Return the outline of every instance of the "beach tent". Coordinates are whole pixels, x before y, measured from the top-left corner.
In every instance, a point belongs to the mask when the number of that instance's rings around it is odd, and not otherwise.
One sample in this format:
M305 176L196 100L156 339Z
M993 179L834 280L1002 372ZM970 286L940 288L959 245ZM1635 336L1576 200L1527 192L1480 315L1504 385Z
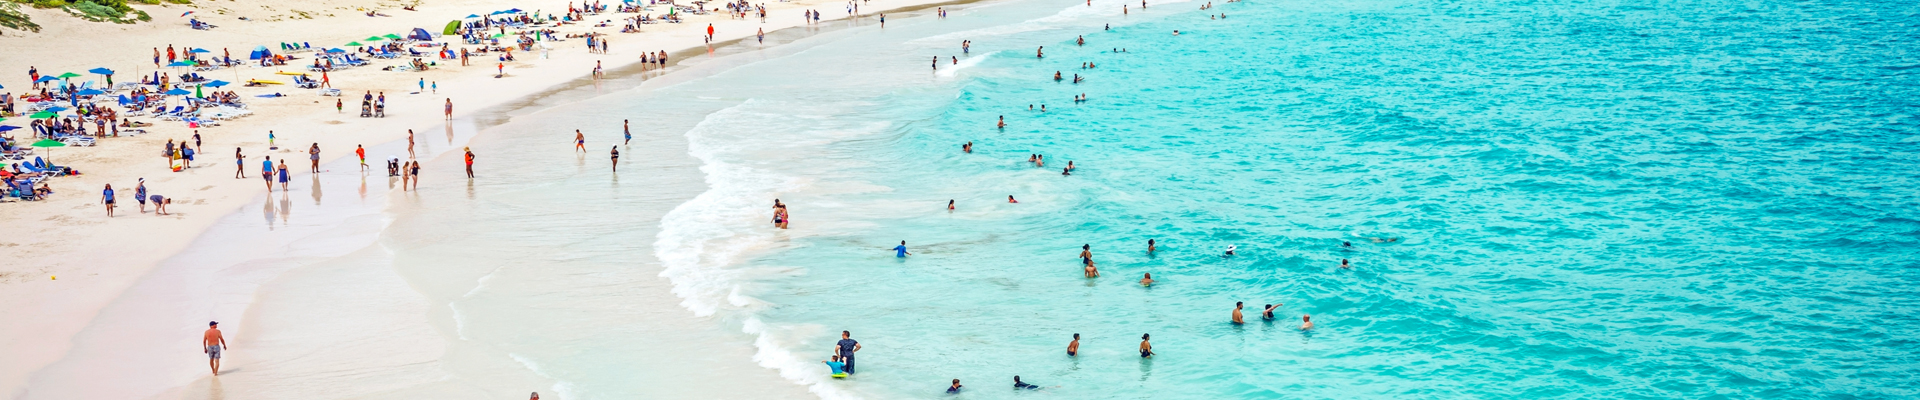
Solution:
M257 60L272 57L271 51L265 46L258 46L250 52L249 59L252 60Z
M423 29L419 28L415 28L407 38L413 40L418 40L425 41L432 40L432 35L427 31Z
M444 27L443 31L443 35L447 35L450 36L458 33L458 30L461 25L461 21L455 20L456 21L451 21Z

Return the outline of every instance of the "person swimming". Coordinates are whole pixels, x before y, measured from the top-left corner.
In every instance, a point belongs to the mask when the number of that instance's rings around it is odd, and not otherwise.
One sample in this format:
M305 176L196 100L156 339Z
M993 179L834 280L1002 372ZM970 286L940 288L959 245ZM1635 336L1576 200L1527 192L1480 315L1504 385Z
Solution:
M969 141L962 146L963 150L963 152L970 154L971 153L972 143Z
M1035 390L1040 389L1040 386L1027 383L1023 382L1019 376L1014 376L1014 389L1020 389Z
M1152 278L1150 273L1145 273L1143 277L1140 281L1140 284L1143 286L1149 287L1153 284L1154 280Z
M1153 253L1156 249L1156 244L1154 239L1149 239L1148 243L1148 247L1147 249L1148 253Z
M822 362L830 368L830 377L837 378L845 378L849 375L844 370L845 363L841 361L841 356L836 354L831 356L830 360L828 360Z
M1071 170L1075 169L1075 167L1074 162L1070 160L1066 167L1067 170Z
M1008 203L1019 203L1012 195L1008 195Z
M1063 79L1062 74L1060 71L1056 71L1056 72L1053 76L1053 80L1058 81L1064 80Z
M1229 245L1226 250L1224 256L1234 256L1237 249L1237 245Z
M1143 334L1142 341L1139 347L1141 358L1148 358L1156 354L1152 351L1152 347L1149 342L1150 338L1150 334Z
M1062 174L1064 176L1066 176L1071 175L1070 170L1071 172L1071 168L1064 168Z
M951 211L955 210L955 200L950 200L948 205L948 209Z
M1004 116L1002 115L1003 116L999 116L999 120L997 124L997 128L1002 130L1006 127L1006 123L1004 121Z
M1073 339L1070 343L1067 349L1067 355L1072 356L1077 356L1077 350L1079 346L1080 334L1074 332Z
M1310 319L1310 315L1303 315L1303 324L1300 329L1304 331L1309 330L1313 328L1313 324Z
M1281 306L1281 304L1269 304L1264 306L1264 310L1262 314L1262 319L1272 321L1275 317L1273 313L1274 310Z
M1243 317L1242 309L1245 303L1241 302L1236 302L1236 306L1232 313L1232 323L1237 325L1244 324Z
M1350 265L1347 259L1342 259L1341 262L1340 268L1346 269L1350 269Z
M1039 46L1036 51L1036 58L1044 58L1044 46Z
M1097 278L1099 275L1096 265L1094 261L1090 259L1086 259L1084 262L1084 266L1085 276L1088 278Z
M953 379L950 387L946 391L947 393L952 394L956 394L960 392L962 388L962 386L959 379Z

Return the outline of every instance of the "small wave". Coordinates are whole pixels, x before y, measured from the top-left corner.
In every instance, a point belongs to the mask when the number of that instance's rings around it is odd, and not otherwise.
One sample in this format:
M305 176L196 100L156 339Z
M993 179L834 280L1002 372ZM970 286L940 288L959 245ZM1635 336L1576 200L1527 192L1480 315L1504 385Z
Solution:
M973 67L979 64L993 55L993 53L987 53L982 55L961 60L956 64L952 64L948 68L939 70L935 75L941 77L952 77L961 70Z

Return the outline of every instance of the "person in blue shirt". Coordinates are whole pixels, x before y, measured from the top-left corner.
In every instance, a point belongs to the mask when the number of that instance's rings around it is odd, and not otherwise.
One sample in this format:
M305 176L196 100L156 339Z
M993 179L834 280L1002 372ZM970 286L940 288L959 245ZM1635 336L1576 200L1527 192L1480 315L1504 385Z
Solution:
M950 394L956 394L960 392L962 388L962 386L959 379L953 379L951 385L946 392Z
M108 217L112 218L115 205L115 194L110 184L106 184L103 193L103 203L106 209Z
M896 257L905 257L913 253L908 252L905 243L905 241L901 241L900 245L892 249L896 252Z
M261 175L265 181L267 189L271 192L273 184L273 177L275 170L270 156L266 156L261 163L262 168Z
M855 353L861 349L861 345L856 341L850 338L850 331L843 331L841 338L836 344L835 353L838 359L844 363L843 369L845 373L850 374L855 372Z
M830 376L836 378L844 378L849 375L844 370L845 362L840 362L841 358L838 354L831 356L830 360L823 361L823 363L829 367L831 371Z

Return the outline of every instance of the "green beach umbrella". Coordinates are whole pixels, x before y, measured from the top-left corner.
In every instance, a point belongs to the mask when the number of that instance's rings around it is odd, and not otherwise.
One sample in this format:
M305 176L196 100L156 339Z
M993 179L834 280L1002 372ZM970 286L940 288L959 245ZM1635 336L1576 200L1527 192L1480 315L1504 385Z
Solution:
M403 38L399 36L394 34L386 34L388 35L384 35L384 37L393 40L398 40Z
M57 114L52 112L45 111L41 111L33 114L28 117L32 119L53 118L57 116Z
M64 79L83 76L72 72L67 72L57 76L62 79Z
M355 42L350 42L344 45L347 46L363 46L363 44L357 41L353 41Z
M29 146L36 147L48 148L57 147L63 147L67 146L65 143L51 139L43 139L32 144ZM53 164L50 150L46 158L48 164Z
M371 36L367 38L361 40L372 41L378 41L383 39L382 37L378 36Z

